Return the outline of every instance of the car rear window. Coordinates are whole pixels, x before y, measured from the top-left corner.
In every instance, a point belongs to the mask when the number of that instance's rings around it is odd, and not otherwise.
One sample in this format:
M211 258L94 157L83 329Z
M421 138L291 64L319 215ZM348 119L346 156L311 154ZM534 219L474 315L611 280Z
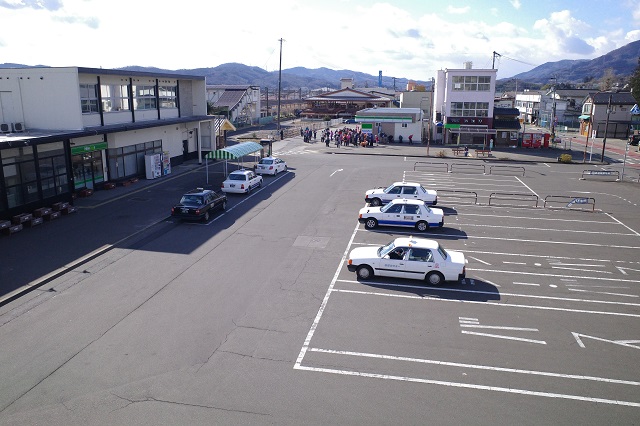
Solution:
M181 204L190 205L202 205L203 201L202 196L192 195L186 195L184 196L183 196L180 202Z
M273 160L264 160L264 159L260 161L260 164L273 164Z
M246 180L246 178L244 174L230 174L229 176L229 180L242 180L242 181Z

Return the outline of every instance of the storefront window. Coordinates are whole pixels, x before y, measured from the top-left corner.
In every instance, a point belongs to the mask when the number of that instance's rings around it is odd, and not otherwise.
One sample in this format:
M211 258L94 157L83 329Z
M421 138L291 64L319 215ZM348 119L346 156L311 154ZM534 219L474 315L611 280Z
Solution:
M121 148L109 149L108 152L109 175L111 179L119 179L128 177L144 175L145 173L144 156L149 154L162 153L162 140L157 140L150 142L137 144Z

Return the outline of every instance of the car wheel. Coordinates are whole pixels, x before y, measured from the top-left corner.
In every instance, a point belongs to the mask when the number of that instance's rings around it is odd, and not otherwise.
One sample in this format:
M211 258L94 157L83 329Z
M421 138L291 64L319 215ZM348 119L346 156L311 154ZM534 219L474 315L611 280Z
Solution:
M367 265L362 265L357 268L356 272L358 280L359 279L366 280L372 278L374 275L373 270Z
M278 169L276 168L275 167L274 176L277 176L278 172Z
M206 211L203 217L203 219L205 222L209 221L210 217L210 215L209 211Z
M378 225L378 221L374 218L367 218L365 222L365 228L368 229L373 229L377 227Z
M424 232L428 230L429 229L429 225L427 222L423 221L418 221L415 226L418 232Z
M431 285L436 286L440 285L444 282L444 278L442 274L438 272L433 271L429 273L428 273L426 277L427 282Z
M246 192L248 194L250 194L252 190L252 188L249 184Z
M380 206L381 204L381 200L378 198L374 198L370 201L370 205L373 206Z

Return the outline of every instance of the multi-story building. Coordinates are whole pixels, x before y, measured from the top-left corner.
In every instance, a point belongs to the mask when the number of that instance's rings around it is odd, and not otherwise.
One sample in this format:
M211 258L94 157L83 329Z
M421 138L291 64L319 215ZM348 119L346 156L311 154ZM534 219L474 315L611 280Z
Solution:
M221 117L207 116L205 77L167 73L155 73L72 67L57 68L37 67L0 69L0 200L0 217L6 217L64 200L71 200L73 192L86 188L101 188L107 182L115 182L146 175L145 155L162 153L166 164L175 165L192 158L203 158L205 152L216 148L213 141L222 122Z
M608 137L625 139L628 138L631 130L632 116L632 110L636 104L635 97L629 92L598 92L588 95L582 107L580 133L583 135L598 138Z
M261 115L261 92L259 86L241 85L206 85L207 103L214 109L218 109L220 115L226 115L229 120L236 126L257 124Z
M491 137L496 133L492 125L495 89L496 69L473 69L470 63L466 63L464 69L452 69L438 70L435 82L434 101L432 121L434 132L431 139L446 144L484 145L488 143Z

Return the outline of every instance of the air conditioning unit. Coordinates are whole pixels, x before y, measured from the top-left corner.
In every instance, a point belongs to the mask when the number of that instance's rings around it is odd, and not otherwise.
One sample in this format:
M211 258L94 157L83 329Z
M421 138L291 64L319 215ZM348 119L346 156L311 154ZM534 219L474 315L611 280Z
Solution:
M0 132L4 133L8 133L10 132L10 128L9 124L5 123L1 123L3 124L0 124Z
M24 131L24 127L23 123L17 122L15 123L13 123L13 131L16 132L20 132Z

